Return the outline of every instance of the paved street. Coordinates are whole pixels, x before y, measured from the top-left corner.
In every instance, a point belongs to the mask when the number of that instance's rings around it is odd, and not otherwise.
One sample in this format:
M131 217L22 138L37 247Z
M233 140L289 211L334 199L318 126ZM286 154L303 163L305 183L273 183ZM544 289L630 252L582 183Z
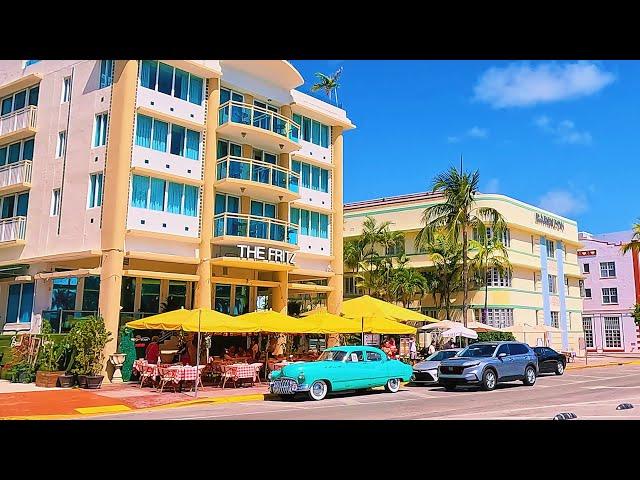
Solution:
M212 420L311 419L437 419L441 420L472 419L550 419L559 412L575 412L579 419L640 419L640 366L636 365L594 368L567 371L564 376L546 375L538 378L535 387L526 387L520 382L502 385L492 392L485 392L474 389L462 389L452 392L445 392L441 387L416 387L406 386L396 394L389 394L377 389L365 394L346 393L334 395L321 402L303 400L287 401L275 400L217 405L207 405L93 417L93 419L207 419ZM624 402L635 404L635 409L616 411L616 406Z

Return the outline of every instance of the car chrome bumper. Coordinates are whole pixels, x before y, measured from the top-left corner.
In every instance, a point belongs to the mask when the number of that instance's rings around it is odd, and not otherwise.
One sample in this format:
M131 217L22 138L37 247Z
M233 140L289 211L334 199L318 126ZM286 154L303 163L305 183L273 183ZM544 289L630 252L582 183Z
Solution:
M293 395L299 392L305 392L310 390L310 385L304 384L298 384L295 380L289 379L285 379L285 381L278 381L278 379L269 383L269 389L270 393L274 394L283 395Z
M438 380L437 372L429 371L420 371L414 370L411 379L410 378L411 383L430 383L437 384Z
M440 383L444 382L451 383L461 383L459 384L468 383L478 383L480 380L478 376L474 373L464 373L459 375L453 374L440 374L438 381Z

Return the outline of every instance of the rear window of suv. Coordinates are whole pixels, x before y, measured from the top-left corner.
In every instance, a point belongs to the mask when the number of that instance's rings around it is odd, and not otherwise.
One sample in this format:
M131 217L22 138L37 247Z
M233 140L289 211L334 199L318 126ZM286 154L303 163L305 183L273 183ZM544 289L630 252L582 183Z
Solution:
M529 350L525 345L521 344L509 344L509 348L511 355L517 355L528 354Z

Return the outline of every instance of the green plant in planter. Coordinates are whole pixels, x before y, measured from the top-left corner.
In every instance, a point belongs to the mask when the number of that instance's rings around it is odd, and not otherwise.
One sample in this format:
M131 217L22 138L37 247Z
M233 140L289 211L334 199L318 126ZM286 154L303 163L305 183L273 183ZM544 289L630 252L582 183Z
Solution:
M20 362L12 365L8 372L12 383L32 383L35 379L36 369L32 365L24 361Z
M42 326L41 336L42 342L39 350L37 362L37 370L46 372L59 371L61 361L65 355L66 349L67 347L66 342L55 343L52 337L53 331L49 322L45 320Z
M75 323L69 334L69 342L75 352L73 366L71 372L79 375L98 376L102 372L105 359L104 354L104 349L106 345L111 340L111 332L107 331L102 317L98 316L90 316Z

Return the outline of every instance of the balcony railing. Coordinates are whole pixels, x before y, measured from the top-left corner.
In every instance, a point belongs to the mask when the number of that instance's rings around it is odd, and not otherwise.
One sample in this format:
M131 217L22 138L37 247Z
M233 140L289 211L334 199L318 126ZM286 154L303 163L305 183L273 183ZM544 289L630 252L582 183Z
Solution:
M298 244L298 226L281 220L245 214L229 213L222 213L214 216L214 237L225 236L230 236L284 242L294 245Z
M22 216L13 217L4 219L0 219L0 242L4 242L18 240L24 240L26 231L26 217Z
M24 160L22 161L1 166L0 167L0 189L6 187L22 183L31 183L32 164L32 160Z
M42 319L49 321L50 324L54 333L69 333L74 324L78 321L93 315L97 315L96 311L61 310L60 310L46 310L42 312Z
M276 165L261 161L232 156L228 156L221 159L217 162L217 180L222 180L228 178L245 180L274 186L289 190L297 194L299 190L299 174L285 168Z
M228 101L219 107L219 126L228 122L253 126L270 131L287 138L295 142L299 142L300 126L289 119L283 116L269 110L249 104L232 101Z
M32 105L26 107L7 114L0 117L0 136L9 134L22 129L29 128L35 128L37 117L37 107Z

